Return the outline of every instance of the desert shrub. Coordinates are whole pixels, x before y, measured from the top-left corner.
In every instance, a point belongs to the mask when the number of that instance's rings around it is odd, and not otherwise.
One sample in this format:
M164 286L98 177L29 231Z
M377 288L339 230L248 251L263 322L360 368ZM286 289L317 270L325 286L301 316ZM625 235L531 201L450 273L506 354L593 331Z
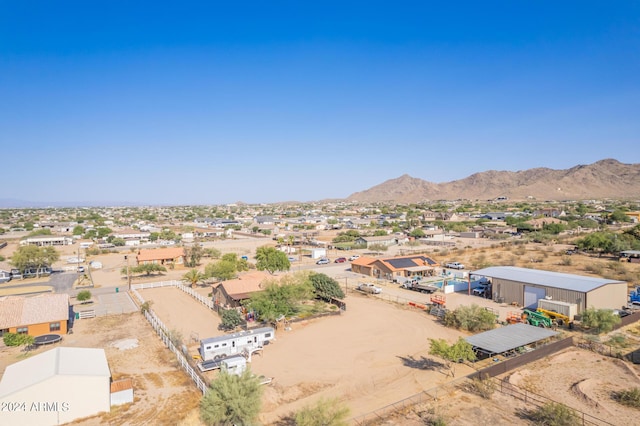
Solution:
M621 320L619 316L614 314L612 310L589 308L582 312L581 324L585 327L593 329L596 333L605 333L611 331L615 325L619 324Z
M477 377L470 380L465 383L464 388L467 392L473 393L480 396L485 399L491 399L492 396L495 390L495 382L489 377L485 378L481 378Z
M88 300L91 299L91 292L87 290L83 290L78 293L76 297L78 301L83 302Z
M574 410L562 404L551 402L535 409L527 410L523 410L523 415L534 422L535 424L549 426L576 426L581 424L577 415Z
M380 252L384 252L388 251L389 247L387 245L381 244L370 244L368 248L373 251Z
M153 302L150 299L149 301L145 301L145 302L141 304L140 309L141 313L143 314L150 310L150 308Z
M322 399L313 405L306 406L296 413L295 418L295 424L298 426L345 426L349 424L348 420L349 408L337 398L331 399Z
M602 275L603 269L604 269L602 265L598 263L595 263L591 262L593 263L588 263L585 267L585 271L598 275Z
M224 330L232 330L241 325L244 321L241 314L237 310L233 309L227 309L222 311L221 316L221 322L220 327Z
M167 334L169 338L169 339L173 344L174 346L178 348L182 345L183 341L183 337L181 332L177 330L173 329L170 329Z
M521 256L525 255L526 253L526 247L522 246L520 247L518 247L514 252L516 255Z
M562 256L561 261L561 265L567 266L571 266L573 262L571 257L564 255L566 256Z
M218 378L210 383L210 387L200 401L200 418L206 425L229 425L233 424L242 425L256 424L261 407L262 388L259 383L258 377L252 373L250 369L246 369L240 376L230 374L224 371L219 374Z
M607 341L606 344L612 347L621 348L625 348L630 346L630 344L629 340L625 335L618 333L617 334L611 335Z
M32 345L34 341L34 337L26 334L9 333L5 333L3 337L4 345L8 346Z
M435 409L428 409L430 410L423 411L418 413L419 417L422 419L423 423L427 426L446 426L447 424L446 418L441 414L437 413Z
M614 392L613 393L613 399L619 403L623 405L635 408L640 410L640 388L636 388Z

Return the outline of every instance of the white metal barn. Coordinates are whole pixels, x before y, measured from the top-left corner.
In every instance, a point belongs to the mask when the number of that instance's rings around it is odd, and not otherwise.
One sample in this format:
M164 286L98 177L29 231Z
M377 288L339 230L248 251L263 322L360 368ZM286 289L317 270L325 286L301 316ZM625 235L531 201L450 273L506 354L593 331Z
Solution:
M470 273L491 278L492 284L492 296L494 300L509 303L514 303L535 310L539 300L544 298L577 305L578 314L591 307L598 309L618 309L627 304L628 298L627 282L622 281L564 273L508 266L495 266L473 271Z
M0 384L0 424L13 425L57 425L71 422L76 419L110 411L110 372L104 349L59 347L10 365L6 368Z
M200 355L204 361L216 360L238 354L245 354L250 355L261 348L275 337L275 330L271 327L263 327L251 330L243 331L231 334L204 339L200 341Z

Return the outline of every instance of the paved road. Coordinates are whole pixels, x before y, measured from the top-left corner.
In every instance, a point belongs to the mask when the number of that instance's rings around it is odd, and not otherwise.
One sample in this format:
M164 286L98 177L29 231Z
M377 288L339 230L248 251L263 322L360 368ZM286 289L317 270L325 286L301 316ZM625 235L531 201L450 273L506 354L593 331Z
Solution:
M73 272L62 272L60 273L53 273L48 277L44 277L37 281L23 282L20 280L13 280L9 282L9 284L2 287L3 289L18 288L24 287L25 288L39 286L52 286L55 293L64 293L75 294L73 288L73 284L80 274Z

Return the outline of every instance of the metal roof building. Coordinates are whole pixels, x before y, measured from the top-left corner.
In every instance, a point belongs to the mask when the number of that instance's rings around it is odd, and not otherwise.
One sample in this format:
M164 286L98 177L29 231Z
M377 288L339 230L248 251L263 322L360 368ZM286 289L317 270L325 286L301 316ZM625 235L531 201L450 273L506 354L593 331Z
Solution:
M476 349L489 355L499 354L555 336L560 333L545 328L537 327L522 323L518 323L494 329L465 338L466 341Z
M475 270L470 273L491 278L492 284L492 298L497 301L535 309L539 299L545 298L577 305L577 313L592 307L599 309L618 309L627 304L628 298L627 282L601 278L508 266L497 266Z
M66 423L102 412L110 412L110 372L104 349L59 347L7 366L0 382L0 403L4 406L11 405L14 410L1 413L0 418L3 424L24 425L54 425Z

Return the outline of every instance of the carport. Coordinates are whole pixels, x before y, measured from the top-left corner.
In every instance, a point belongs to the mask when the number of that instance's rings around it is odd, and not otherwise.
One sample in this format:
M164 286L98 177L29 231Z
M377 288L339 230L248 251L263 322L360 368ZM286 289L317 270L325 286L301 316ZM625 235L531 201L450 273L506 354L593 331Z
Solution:
M475 351L490 356L498 354L502 354L533 343L555 336L560 333L545 328L537 327L522 323L518 323L494 329L465 338L466 341L473 346Z

